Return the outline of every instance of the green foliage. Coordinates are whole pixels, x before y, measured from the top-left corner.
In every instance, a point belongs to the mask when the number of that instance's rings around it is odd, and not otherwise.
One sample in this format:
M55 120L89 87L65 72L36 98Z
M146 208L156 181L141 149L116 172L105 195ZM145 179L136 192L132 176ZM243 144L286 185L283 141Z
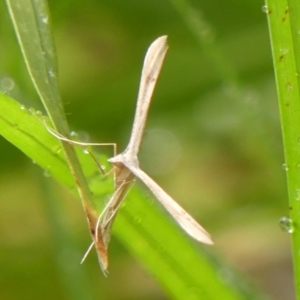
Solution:
M118 216L115 226L115 234L133 254L139 258L172 295L173 299L194 299L204 294L207 299L214 299L222 295L223 299L248 299L241 295L234 289L230 288L222 281L214 264L210 263L208 257L194 243L190 243L189 238L184 236L171 219L144 193L135 189L130 194L126 203ZM43 123L37 117L18 103L1 94L0 109L1 113L0 120L1 135L18 147L33 160L47 170L54 178L75 191L76 186L61 154L59 142L47 132ZM94 191L95 196L102 196L104 186L112 183L99 181ZM81 152L81 161L86 170L90 169L87 156ZM86 174L88 178L95 173L90 170L91 174ZM176 247L181 251L173 251ZM198 274L200 269L202 275Z
M209 264L204 254L188 242L187 238L180 237L180 233L169 218L163 214L140 193L131 193L131 205L126 205L122 211L116 226L117 235L132 252L139 257L158 279L167 288L174 298L181 299L194 299L204 295L208 299L215 299L222 295L222 299L243 299L244 297L225 285L218 277L218 273L213 265ZM59 124L64 117L60 118L60 114L58 108L60 104L56 81L52 79L57 77L54 54L50 36L50 27L44 28L49 19L43 1L25 1L21 4L7 1L20 45L31 77L48 113L54 124ZM70 174L67 170L58 143L45 129L40 114L30 110L33 115L27 114L23 107L3 95L1 101L3 107L0 111L4 114L0 118L4 121L1 127L6 130L0 133L18 147L31 158L64 184L70 185ZM202 276L198 275L199 270L203 271ZM181 251L173 251L177 246ZM57 125L55 129L60 130L61 126ZM32 7L32 10L24 8ZM79 187L83 182L79 181ZM46 33L45 38L42 33ZM80 179L76 178L75 182Z
M278 140L279 130L270 83L272 76L268 58L269 54L267 32L263 25L265 14L258 15L259 3L251 2L240 7L221 2L208 1L192 7L189 2L181 0L163 2L117 1L110 3L89 1L85 4L79 1L50 2L60 61L62 92L66 101L73 102L65 108L74 114L68 117L75 128L83 128L97 136L97 141L116 140L116 136L125 141L128 135L143 55L152 40L162 34L169 34L170 49L158 86L152 112L155 117L149 120L149 129L152 124L176 133L188 146L184 152L184 163L178 165L169 187L191 203L200 203L193 213L212 233L217 246L210 247L199 245L188 238L145 191L143 187L135 186L130 192L113 226L113 235L153 276L172 299L267 299L251 288L241 274L237 274L216 258L214 253L223 251L232 254L231 260L243 262L241 267L263 265L274 253L274 248L280 253L284 243L275 223L287 205L282 200L285 194L282 176L278 167L282 159ZM74 177L85 183L85 177L93 196L84 187L84 192L99 212L113 190L112 178L101 177L93 160L80 149L76 149L84 177L72 149L63 149L60 142L49 134L42 122L44 118L41 113L29 107L39 107L20 65L14 69L14 63L19 61L9 35L10 51L1 57L2 72L13 74L15 84L19 86L19 93L14 89L7 91L11 97L0 94L0 134L43 168L51 176L75 193L76 189ZM47 6L43 1L25 1L6 1L16 10L11 13L25 61L39 97L55 128L66 136L69 131L62 108L57 81L58 73ZM133 286L143 285L141 276L135 274L120 254L119 245L113 240L110 251L111 275L104 281L98 277L101 271L96 268L96 258L89 260L92 266L86 275L83 266L70 273L70 267L78 262L64 256L64 263L57 258L57 272L65 290L69 290L69 299L80 299L78 291L86 295L85 299L102 298L134 299L124 293L122 287L133 275ZM73 213L73 206L67 213L53 200L60 197L52 192L46 206L50 226L54 228L53 241L58 250L51 255L59 258L59 250L73 247L64 220ZM142 162L153 168L176 165L176 158L166 164L161 160L157 163L156 150L163 146L149 145L154 154L144 153ZM243 255L247 260L238 256L247 248L256 253L261 247L260 260L253 260L250 252ZM296 82L288 81L293 88L288 90L289 85L281 85L290 94L298 91ZM92 149L99 161L108 168L107 155L99 155ZM277 239L277 244L267 243L267 237ZM158 295L145 291L150 300ZM186 184L197 187L196 194ZM43 245L41 241L36 248L39 252ZM259 229L251 232L251 225ZM291 195L297 187L292 185ZM289 169L291 160L286 159ZM135 299L142 299L138 293Z

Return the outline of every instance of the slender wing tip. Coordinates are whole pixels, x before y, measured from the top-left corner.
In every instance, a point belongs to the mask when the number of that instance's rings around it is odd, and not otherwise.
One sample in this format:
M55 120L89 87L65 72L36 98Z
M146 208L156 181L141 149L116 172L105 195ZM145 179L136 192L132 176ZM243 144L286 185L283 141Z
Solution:
M189 230L186 229L187 233L192 237L199 242L210 245L213 245L214 243L211 238L209 234L198 224L197 224L198 226L196 227L198 227L196 231L194 229L193 231Z
M208 245L213 245L214 243L211 238L210 236L205 236L201 238L200 242L201 242Z
M166 43L168 36L166 35L164 35L159 37L158 36L157 40L165 41Z
M166 35L159 37L152 43L153 47L155 44L164 44L167 48L167 40L168 36Z

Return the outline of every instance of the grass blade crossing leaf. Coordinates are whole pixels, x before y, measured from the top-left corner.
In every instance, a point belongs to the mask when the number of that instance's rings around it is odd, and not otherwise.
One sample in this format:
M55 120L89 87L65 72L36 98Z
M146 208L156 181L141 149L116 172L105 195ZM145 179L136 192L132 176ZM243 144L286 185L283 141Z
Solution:
M64 136L68 136L68 126L65 117L58 87L57 76L57 65L50 23L50 19L47 2L43 0L23 0L19 1L7 0L7 4L21 50L29 73L36 89L47 112L55 130ZM94 201L89 189L77 158L72 146L68 143L62 142L62 145L69 167L77 185L89 226L91 235L95 242L95 226L98 215ZM99 239L95 244L101 254L99 258L105 266L107 259L106 249L102 242L100 232Z

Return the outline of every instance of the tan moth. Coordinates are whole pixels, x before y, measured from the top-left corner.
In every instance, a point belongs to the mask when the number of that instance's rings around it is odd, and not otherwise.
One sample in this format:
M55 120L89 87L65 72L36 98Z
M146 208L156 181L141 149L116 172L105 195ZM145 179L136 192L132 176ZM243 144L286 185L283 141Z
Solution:
M115 191L95 223L95 227L92 235L93 241L92 247L95 243L97 249L100 247L102 251L97 251L102 270L106 272L108 266L107 259L107 253L103 249L107 249L110 237L110 232L113 221L122 202L126 195L128 189L136 177L146 185L157 199L181 227L192 237L198 241L207 244L213 244L210 236L204 228L200 225L174 200L151 178L139 167L138 153L144 130L149 107L154 88L161 69L164 58L168 48L167 43L167 36L161 36L154 41L150 46L145 57L142 71L135 115L130 139L125 151L107 160L114 165L115 187ZM83 145L104 145L99 143L85 143L75 142L68 139L48 128L51 133L60 139L72 143ZM115 145L113 144L103 144L106 145Z

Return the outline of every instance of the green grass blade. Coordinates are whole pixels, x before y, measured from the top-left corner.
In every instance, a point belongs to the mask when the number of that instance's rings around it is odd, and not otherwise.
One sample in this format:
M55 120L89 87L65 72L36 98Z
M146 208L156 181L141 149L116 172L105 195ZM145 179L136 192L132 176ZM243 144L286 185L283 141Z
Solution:
M30 76L50 119L57 130L64 130L62 134L68 133L64 117L64 112L60 96L57 80L58 73L55 50L54 48L52 34L50 30L50 19L46 2L38 0L37 1L29 0L14 1L6 0L7 5L19 44Z
M282 219L283 228L288 232L292 232L293 256L297 299L300 299L300 258L299 254L300 244L300 217L299 213L300 209L300 113L300 76L300 45L299 40L300 18L300 3L296 0L291 1L273 0L268 0L264 9L267 14L269 24L277 88L285 154L285 168L287 172L290 218Z
M14 28L29 74L51 121L56 131L68 137L68 128L59 92L57 78L58 74L57 69L57 64L55 51L50 24L50 18L48 10L47 2L43 0L22 0L20 1L6 0L7 5ZM86 201L92 209L95 210L95 204L83 174L79 163L72 146L67 143L62 143L64 152L66 156L70 170L78 185L78 190L85 208L86 208Z
M200 248L204 247L209 251L213 251L212 246L202 246L188 238L175 223L158 204L135 186L128 196L116 219L113 231L118 238L156 278L173 299L214 299L231 300L254 299L266 299L256 293L252 294L249 290L242 292L238 286L245 286L241 277L235 278L226 267L217 266ZM18 103L6 96L0 94L0 134L21 150L35 162L45 168L50 165L52 176L71 189L75 190L75 183L59 148L61 143L49 135L41 122ZM85 171L85 174L93 186L93 192L98 196L104 195L107 199L108 191L113 189L113 183L104 179L94 178L98 167L91 163L91 158L80 150L81 155L80 159Z

